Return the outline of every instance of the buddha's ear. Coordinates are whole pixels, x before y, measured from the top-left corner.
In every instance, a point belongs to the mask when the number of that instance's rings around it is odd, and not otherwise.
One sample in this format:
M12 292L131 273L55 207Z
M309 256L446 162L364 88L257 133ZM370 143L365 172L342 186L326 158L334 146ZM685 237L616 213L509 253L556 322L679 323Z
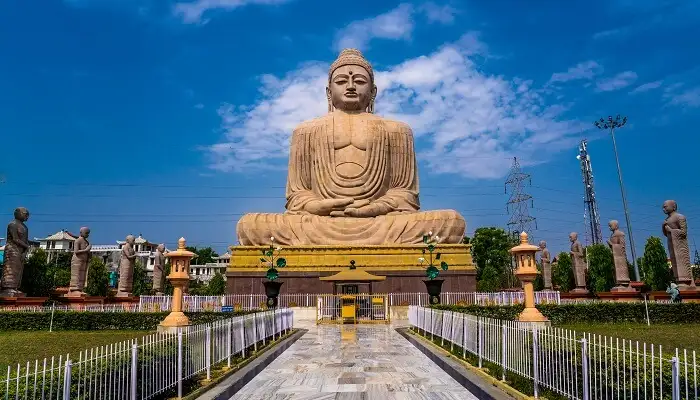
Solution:
M333 110L332 97L331 92L329 87L326 87L326 91L328 106L328 112L332 112Z
M377 93L377 86L375 85L374 84L371 93L370 102L368 106L367 111L370 113L374 113L375 103L375 101Z

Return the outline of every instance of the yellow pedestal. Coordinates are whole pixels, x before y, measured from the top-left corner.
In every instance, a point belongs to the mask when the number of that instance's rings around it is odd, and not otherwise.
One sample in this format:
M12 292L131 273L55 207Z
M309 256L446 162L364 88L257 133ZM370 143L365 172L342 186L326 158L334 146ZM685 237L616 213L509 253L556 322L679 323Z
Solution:
M355 260L357 266L368 271L424 271L426 267L421 267L418 260L424 245L382 245L380 246L300 246L284 247L279 255L287 260L287 266L282 271L307 272L337 272L348 267L350 260ZM231 259L227 272L267 272L267 266L262 266L260 261L261 251L268 247L250 246L230 246ZM442 254L441 259L449 263L449 271L475 271L470 251L470 245L462 244L438 245L438 251Z

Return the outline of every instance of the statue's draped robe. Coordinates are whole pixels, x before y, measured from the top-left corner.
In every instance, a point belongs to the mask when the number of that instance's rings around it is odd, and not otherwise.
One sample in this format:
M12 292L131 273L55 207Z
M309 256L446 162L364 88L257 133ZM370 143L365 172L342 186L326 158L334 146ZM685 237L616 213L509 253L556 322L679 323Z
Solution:
M382 119L371 114L355 119L352 123L362 122L357 129L366 129L368 140L362 172L355 176L343 176L336 171L336 158L334 144L334 117L330 115L301 124L292 134L286 194L287 201L285 214L247 214L239 222L236 228L240 245L268 245L272 236L279 245L333 245L344 244L367 245L396 244L422 244L422 236L431 231L444 243L458 243L462 241L466 225L464 219L457 212L450 210L419 212L418 179L412 131L403 123ZM365 199L387 210L394 210L387 214L369 218L334 217L313 215L305 211L304 207L313 200L342 198Z
M74 253L71 259L71 278L69 288L72 291L81 291L85 288L87 269L87 265L89 261L90 253L84 253L80 255ZM89 245L88 241L81 237L74 243L75 250L84 250Z
M624 233L617 231L610 239L611 244L610 246L613 256L615 271L615 277L617 285L626 285L630 283L628 264L626 252L626 246Z
M687 221L684 215L675 213L664 221L664 225L668 225L671 229L670 233L663 231L667 238L668 247L673 271L677 282L689 285L692 281L690 270L691 263L687 235Z
M586 263L584 259L583 250L578 241L572 244L570 253L572 261L574 273L575 280L575 284L577 289L586 289L586 280L585 276L586 270Z
M541 257L540 262L542 266L542 272L544 283L544 287L547 291L552 289L552 270L551 265L550 254L548 250L544 249Z
M18 220L15 220L8 225L7 232L7 241L4 252L4 267L2 275L2 289L17 290L21 284L24 264L25 252L16 242L17 241L24 243L28 243L28 230L26 225Z
M163 254L158 249L154 258L153 279L153 289L157 292L162 292L164 285L164 258Z
M133 279L135 263L135 258L129 259L129 256L135 255L134 247L128 244L124 244L122 248L122 254L120 262L118 292L125 293L131 293L133 289Z

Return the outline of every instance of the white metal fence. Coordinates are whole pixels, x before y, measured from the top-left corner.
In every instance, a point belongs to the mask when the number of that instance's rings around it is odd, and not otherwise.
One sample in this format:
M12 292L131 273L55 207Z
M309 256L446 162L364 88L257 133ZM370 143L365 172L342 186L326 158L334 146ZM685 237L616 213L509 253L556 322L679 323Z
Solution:
M198 375L210 379L212 368L218 365L230 367L240 359L245 359L263 343L279 337L293 327L293 311L286 309L276 309L183 328L173 333L155 333L141 338L86 350L79 353L19 364L14 369L8 366L7 373L0 385L0 399L79 399L83 400L96 399L132 400L147 399L170 393L182 398L184 383Z
M428 337L482 367L488 362L499 368L502 380L506 380L506 373L515 374L532 381L534 396L538 398L542 388L569 398L587 400L592 399L699 399L698 362L695 351L679 350L665 351L662 346L551 327L537 329L528 324L473 316L467 314L415 306L410 306L409 311L409 323Z

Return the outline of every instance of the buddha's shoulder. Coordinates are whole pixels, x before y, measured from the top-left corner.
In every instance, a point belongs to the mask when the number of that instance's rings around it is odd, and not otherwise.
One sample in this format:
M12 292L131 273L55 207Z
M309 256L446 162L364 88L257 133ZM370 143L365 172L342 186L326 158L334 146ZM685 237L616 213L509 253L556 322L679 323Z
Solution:
M412 135L412 129L407 123L400 121L384 118L382 120L388 132L401 133L408 135Z
M298 133L302 133L307 132L325 124L330 119L328 115L319 117L304 121L299 124L294 128L294 132Z

